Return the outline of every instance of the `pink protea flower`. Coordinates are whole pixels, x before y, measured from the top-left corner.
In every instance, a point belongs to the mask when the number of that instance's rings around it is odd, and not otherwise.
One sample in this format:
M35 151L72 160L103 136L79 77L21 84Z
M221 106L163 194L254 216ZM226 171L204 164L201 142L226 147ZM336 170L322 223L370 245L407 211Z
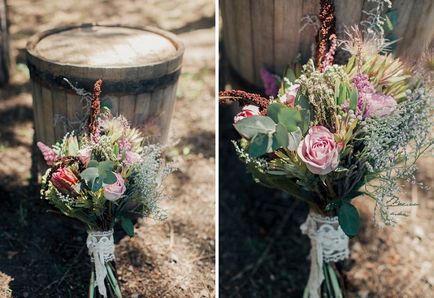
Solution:
M236 123L241 120L245 118L257 115L260 115L259 107L258 107L254 105L247 105L243 107L241 112L237 114L234 118L234 123Z
M359 74L354 77L352 81L358 92L358 101L356 114L361 115L365 118L381 117L386 116L392 113L395 109L397 104L394 98L390 96L377 92L367 76L363 74Z
M67 194L69 194L74 191L74 187L79 181L79 180L72 170L68 168L60 168L55 172L54 172L50 180L53 185L61 192Z
M265 94L268 96L273 96L273 97L277 96L279 89L279 82L278 84L279 79L278 77L270 72L265 68L261 68L260 73L261 79L262 79L265 90Z
M43 155L44 159L46 162L48 166L49 166L53 165L54 161L58 158L58 156L54 151L54 150L43 143L41 142L37 142L37 146Z
M366 104L364 116L367 118L372 118L383 117L389 115L396 109L397 103L393 97L379 93L372 93L365 96L366 100Z
M142 161L142 157L138 153L131 151L127 151L125 152L125 156L124 163L129 166L130 166L134 164L138 163Z

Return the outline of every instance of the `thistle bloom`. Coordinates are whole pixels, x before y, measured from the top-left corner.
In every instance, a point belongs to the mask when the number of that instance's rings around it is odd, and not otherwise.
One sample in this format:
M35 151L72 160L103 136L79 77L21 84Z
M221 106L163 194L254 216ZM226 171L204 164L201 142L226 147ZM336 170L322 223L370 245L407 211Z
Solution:
M60 168L55 172L54 172L52 176L50 181L54 186L56 188L61 192L67 194L68 194L74 191L74 186L80 181L70 168Z
M261 79L262 79L265 90L265 94L268 96L275 96L277 95L279 90L279 86L278 82L279 78L275 75L270 72L266 69L265 68L261 68L260 73Z
M339 161L338 146L335 141L334 136L328 129L322 126L315 126L310 128L308 133L304 139L299 144L297 151L299 157L306 165L309 171L315 174L321 175L325 175L331 172L337 168Z
M234 123L236 123L241 120L245 118L257 115L260 115L259 107L258 107L254 105L248 105L243 107L241 112L237 114L234 118Z

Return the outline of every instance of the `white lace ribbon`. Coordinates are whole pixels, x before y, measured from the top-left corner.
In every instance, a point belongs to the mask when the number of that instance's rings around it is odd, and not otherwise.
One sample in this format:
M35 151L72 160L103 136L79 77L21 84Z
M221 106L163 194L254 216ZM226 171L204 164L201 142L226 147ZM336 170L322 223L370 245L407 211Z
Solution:
M107 275L107 270L104 263L114 260L114 250L113 229L107 231L88 231L88 235L86 243L91 260L94 264L95 270L95 275L96 285L100 294L104 297L107 297L107 293L104 281Z
M337 217L326 217L311 211L307 217L306 221L300 226L301 231L310 238L311 244L310 259L311 257L310 272L307 287L310 298L320 298L320 287L324 279L323 270L323 262L335 262L343 260L349 256L349 250L348 246L349 238L343 231L340 226Z

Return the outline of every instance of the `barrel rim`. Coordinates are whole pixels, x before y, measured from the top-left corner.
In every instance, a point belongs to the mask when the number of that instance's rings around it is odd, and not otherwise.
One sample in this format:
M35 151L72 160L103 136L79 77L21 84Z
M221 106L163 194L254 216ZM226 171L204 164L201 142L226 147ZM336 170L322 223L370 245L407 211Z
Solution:
M179 68L181 64L181 58L185 49L183 42L174 34L164 30L150 26L139 26L119 23L115 24L95 23L83 23L79 24L71 24L57 27L34 34L27 43L26 50L28 57L42 63L75 69L82 69L86 68L103 69L107 71L114 70L121 70L119 69L128 70L137 69L162 65L178 60L178 64L176 68ZM98 66L82 65L67 63L62 63L55 61L53 61L39 55L35 52L35 48L39 41L48 36L64 31L81 28L96 27L119 27L147 31L160 35L168 39L173 44L176 49L175 55L167 57L167 60L163 60L159 62L143 64L139 64L130 66L112 66L106 67Z

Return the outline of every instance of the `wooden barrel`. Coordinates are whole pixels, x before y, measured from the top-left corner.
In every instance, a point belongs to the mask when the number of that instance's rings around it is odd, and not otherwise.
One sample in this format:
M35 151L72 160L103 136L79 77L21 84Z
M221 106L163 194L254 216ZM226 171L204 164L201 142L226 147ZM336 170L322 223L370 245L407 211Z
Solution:
M123 114L132 125L141 129L156 142L164 143L167 139L176 93L176 87L181 68L184 45L172 34L158 29L113 25L84 24L58 28L34 35L27 45L27 60L33 87L33 104L36 135L36 139L47 144L52 144L61 138L68 130L77 128L86 121L86 104L64 79L65 78L74 86L91 92L95 81L99 78L103 79L102 100L109 100L115 115Z
M317 31L314 25L310 25L320 10L319 0L221 0L221 13L223 21L223 39L225 52L233 69L242 79L261 88L260 68L264 67L277 74L282 75L287 65L295 60L298 55L303 63L311 56ZM394 0L392 9L398 10L398 21L394 32L400 39L397 50L398 54L414 58L419 56L434 38L434 0ZM365 0L335 0L337 27L338 38L342 36L345 27L358 24L367 17L363 11L372 10L373 2Z

